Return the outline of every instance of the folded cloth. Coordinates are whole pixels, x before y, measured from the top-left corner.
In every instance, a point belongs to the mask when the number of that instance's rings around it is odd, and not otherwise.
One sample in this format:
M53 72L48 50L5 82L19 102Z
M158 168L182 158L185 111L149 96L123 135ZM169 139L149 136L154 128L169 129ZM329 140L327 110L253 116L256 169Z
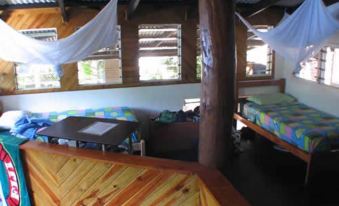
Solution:
M13 135L22 138L27 138L31 140L35 140L37 131L41 129L42 128L50 126L53 124L50 120L46 119L32 118L27 117L23 117L23 118L16 122L15 127L9 132Z

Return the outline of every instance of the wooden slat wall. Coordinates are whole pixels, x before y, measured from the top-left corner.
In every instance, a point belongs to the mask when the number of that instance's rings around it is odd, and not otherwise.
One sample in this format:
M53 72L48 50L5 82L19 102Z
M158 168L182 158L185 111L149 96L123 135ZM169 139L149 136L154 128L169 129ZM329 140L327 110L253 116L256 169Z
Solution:
M179 5L144 5L138 8L132 19L126 20L125 16L127 7L123 5L119 6L118 21L121 26L122 48L122 68L123 84L111 85L79 86L77 76L77 64L71 64L63 65L64 71L64 75L61 80L61 89L51 89L24 91L17 91L13 64L8 62L0 61L0 95L5 95L29 93L37 93L59 91L67 91L93 89L111 88L120 87L147 86L169 84L192 83L200 82L196 77L196 41L197 36L196 31L198 23L197 8L191 8L187 6ZM175 81L143 82L139 82L138 59L138 24L182 24L182 80ZM18 30L23 29L56 27L58 31L58 37L63 38L73 33L77 27L84 25L97 14L98 10L81 8L68 8L69 21L63 24L59 9L55 8L47 8L45 9L27 9L8 11L1 17L12 27ZM237 70L237 74L238 80L245 80L246 56L246 27L237 21L236 35L238 63ZM281 12L274 10L268 10L258 15L251 17L250 22L254 24L276 24L279 20L281 16Z
M155 205L205 205L214 206L221 205L244 206L249 204L243 198L220 173L212 169L208 169L194 163L190 163L109 153L104 153L97 151L74 149L63 146L33 142L29 142L21 146L26 177L29 189L34 205L101 205Z
M61 79L61 89L51 89L24 91L16 91L15 77L13 64L8 62L0 61L0 95L62 91L109 88L120 87L142 86L185 83L195 83L199 81L196 78L196 63L195 55L196 51L195 44L196 33L195 31L197 23L196 18L190 19L186 19L186 6L161 7L149 5L138 9L134 19L128 20L125 19L126 6L119 6L119 14L118 22L121 26L122 46L122 68L123 84L111 85L83 86L78 86L77 71L77 64L71 64L63 65L64 71L64 75ZM138 59L138 24L182 24L182 46L183 59L182 64L182 80L175 81L145 82L139 82ZM31 9L15 10L6 14L6 20L9 25L18 30L36 28L45 28L56 27L58 32L58 38L62 38L66 37L74 32L76 28L85 24L97 14L98 10L79 8L71 8L67 10L69 17L69 21L63 24L59 9L49 8L47 9Z

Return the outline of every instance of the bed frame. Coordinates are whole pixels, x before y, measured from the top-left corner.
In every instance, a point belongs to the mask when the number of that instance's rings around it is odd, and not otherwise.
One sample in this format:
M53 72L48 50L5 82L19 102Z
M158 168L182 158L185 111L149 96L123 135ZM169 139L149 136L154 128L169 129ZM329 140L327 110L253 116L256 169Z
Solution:
M308 185L311 175L311 170L313 175L317 169L327 167L333 168L333 161L335 162L339 160L339 151L335 150L327 152L315 152L309 153L281 139L272 133L262 128L256 124L248 120L239 113L235 112L234 115L234 119L241 122L256 133L285 149L292 154L297 157L304 161L307 165L305 179L305 185ZM279 80L263 80L255 81L257 80L251 81L239 81L237 85L237 94L239 94L239 89L242 88L256 87L271 86L278 86L280 92L285 93L285 79L281 79ZM246 96L239 96L238 101L236 101L240 104L244 103ZM321 161L316 160L321 158Z

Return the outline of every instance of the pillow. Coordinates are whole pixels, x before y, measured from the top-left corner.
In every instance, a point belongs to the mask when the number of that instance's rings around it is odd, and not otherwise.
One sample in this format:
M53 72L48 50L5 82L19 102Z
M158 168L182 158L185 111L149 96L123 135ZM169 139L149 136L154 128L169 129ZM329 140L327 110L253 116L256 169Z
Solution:
M7 129L9 130L15 127L15 123L21 119L26 116L27 112L21 111L10 111L3 113L1 117L0 118L0 128L3 129Z
M273 93L271 94L266 94L250 96L247 100L255 103L259 105L280 104L283 103L291 103L296 101L298 100L294 97L293 96L281 93Z

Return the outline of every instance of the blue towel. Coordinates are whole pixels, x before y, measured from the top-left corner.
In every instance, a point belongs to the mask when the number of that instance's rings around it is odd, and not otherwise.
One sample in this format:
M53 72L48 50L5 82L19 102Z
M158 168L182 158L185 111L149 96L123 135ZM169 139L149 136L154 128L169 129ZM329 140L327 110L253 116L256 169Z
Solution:
M46 119L32 118L27 117L23 117L18 121L16 122L15 126L16 127L11 129L11 134L21 138L26 138L32 140L36 139L36 134L39 129L50 126L53 124L50 120Z

